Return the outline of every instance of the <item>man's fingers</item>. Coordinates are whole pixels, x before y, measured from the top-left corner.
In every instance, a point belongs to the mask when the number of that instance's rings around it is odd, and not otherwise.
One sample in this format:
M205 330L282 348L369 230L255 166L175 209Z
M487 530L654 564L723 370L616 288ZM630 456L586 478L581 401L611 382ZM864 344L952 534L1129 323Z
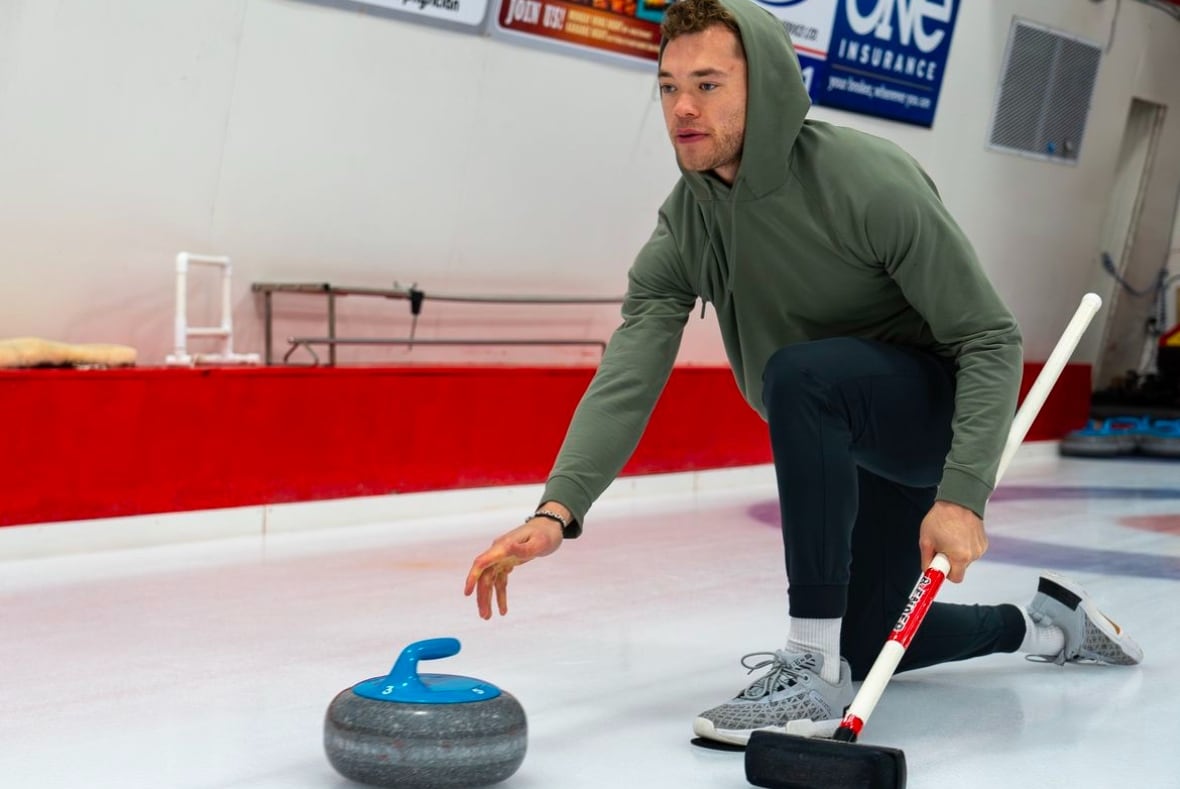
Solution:
M970 565L984 556L987 550L988 546L986 538L983 538L980 544L973 547L969 552L965 552L955 559L951 561L951 567L947 577L954 583L960 583L964 581L967 570Z
M498 603L499 615L503 616L507 614L508 610L507 587L508 575L511 571L511 567L498 569L495 576L495 590Z
M479 614L483 619L491 619L493 598L495 599L499 613L504 616L507 612L507 576L520 561L513 558L502 558L496 561L479 557L469 573L465 586L465 594L470 595L474 589L477 597L477 606Z
M488 572L484 571L479 577L478 581L477 604L479 614L482 619L490 619L491 615L491 608L492 580Z
M920 544L921 558L921 566L924 572L929 567L933 560L936 553L932 546L929 546L925 544Z
M501 546L494 546L475 558L465 583L465 595L470 595L479 580L493 568L498 562L502 561L506 553Z
M465 596L470 596L472 592L476 589L480 581L487 572L487 563L481 560L484 557L479 557L474 562L465 581L464 592Z
M947 579L954 583L960 583L964 580L968 567L979 557L966 553L952 558L948 557L950 564L950 569L947 575Z

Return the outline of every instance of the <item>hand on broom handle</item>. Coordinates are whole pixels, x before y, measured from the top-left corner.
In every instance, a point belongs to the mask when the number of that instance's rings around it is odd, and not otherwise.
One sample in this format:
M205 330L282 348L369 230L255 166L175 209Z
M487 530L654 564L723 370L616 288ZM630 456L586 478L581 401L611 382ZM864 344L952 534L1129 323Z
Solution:
M874 663L833 738L849 742L855 742L931 605L949 570L949 562L944 554L938 553L911 592L908 603L880 654ZM996 478L998 484L1090 322L1103 303L1096 293L1087 293L1016 413L999 463Z

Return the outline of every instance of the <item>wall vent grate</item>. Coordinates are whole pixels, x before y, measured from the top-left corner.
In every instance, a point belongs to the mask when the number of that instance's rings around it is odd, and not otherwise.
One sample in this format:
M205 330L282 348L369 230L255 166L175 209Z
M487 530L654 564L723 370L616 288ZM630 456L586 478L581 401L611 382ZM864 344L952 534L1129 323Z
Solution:
M989 135L989 148L1051 161L1075 163L1079 155L1102 54L1102 46L1019 19L1014 19L1010 34Z

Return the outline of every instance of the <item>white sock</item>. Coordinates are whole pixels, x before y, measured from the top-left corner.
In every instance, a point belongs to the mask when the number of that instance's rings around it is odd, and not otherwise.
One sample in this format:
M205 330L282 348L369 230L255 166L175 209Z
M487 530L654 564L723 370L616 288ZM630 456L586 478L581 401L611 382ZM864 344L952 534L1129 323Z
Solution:
M1049 657L1054 657L1065 648L1065 636L1063 631L1059 626L1048 624L1038 624L1033 621L1026 609L1019 607L1026 625L1026 633L1018 651L1033 655Z
M835 684L839 683L840 667L840 653L839 648L841 632L841 618L808 619L791 617L786 651L796 653L809 652L823 656L823 663L820 674L821 678L830 683Z

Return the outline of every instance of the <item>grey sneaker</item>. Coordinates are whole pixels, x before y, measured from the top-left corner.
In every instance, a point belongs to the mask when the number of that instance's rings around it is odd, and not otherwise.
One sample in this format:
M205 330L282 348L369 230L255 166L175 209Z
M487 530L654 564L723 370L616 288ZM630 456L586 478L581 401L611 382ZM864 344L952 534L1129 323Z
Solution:
M1065 646L1062 652L1047 659L1060 665L1067 662L1112 665L1134 665L1140 663L1143 657L1142 649L1112 620L1100 612L1083 589L1074 582L1060 575L1045 572L1040 578L1037 591L1028 608L1030 617L1038 624L1052 624L1061 628L1065 635Z
M841 659L840 682L834 685L823 680L819 673L823 664L822 654L776 652L750 653L742 658L742 663L750 673L769 666L769 671L751 684L732 700L703 712L694 720L693 731L698 737L736 745L746 745L751 734L756 730L786 731L787 724L792 720L807 719L822 727L827 725L834 730L854 697L849 665Z

